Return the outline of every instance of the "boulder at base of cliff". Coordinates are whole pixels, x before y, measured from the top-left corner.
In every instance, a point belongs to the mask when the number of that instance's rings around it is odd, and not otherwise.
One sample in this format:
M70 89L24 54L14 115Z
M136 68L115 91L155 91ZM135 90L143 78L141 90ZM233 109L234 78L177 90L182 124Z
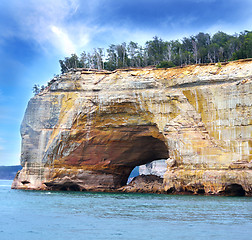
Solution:
M154 175L141 175L136 177L129 183L129 184L118 189L118 191L127 192L132 192L151 193L164 193L163 186L163 180L161 177Z

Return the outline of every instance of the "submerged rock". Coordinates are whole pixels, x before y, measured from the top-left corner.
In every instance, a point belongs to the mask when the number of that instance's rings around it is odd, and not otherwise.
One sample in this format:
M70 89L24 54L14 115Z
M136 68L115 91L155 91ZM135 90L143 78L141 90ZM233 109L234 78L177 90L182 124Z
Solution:
M220 69L214 65L192 65L181 68L120 70L112 72L87 71L79 69L63 75L51 82L49 87L29 101L21 128L22 143L21 162L23 168L16 176L11 188L53 190L114 191L126 184L128 176L134 167L151 162L157 159L167 159L167 166L162 185L165 192L176 192L214 194L244 192L244 195L252 195L252 170L251 166L252 152L252 120L251 116L252 106L252 60L225 63Z

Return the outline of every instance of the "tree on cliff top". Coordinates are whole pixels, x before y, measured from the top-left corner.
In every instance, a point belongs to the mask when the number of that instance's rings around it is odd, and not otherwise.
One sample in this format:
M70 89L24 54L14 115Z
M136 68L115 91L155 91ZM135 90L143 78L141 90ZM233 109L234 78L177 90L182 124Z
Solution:
M63 73L67 72L72 68L83 68L84 66L83 62L79 58L76 54L72 54L71 57L65 57L65 59L63 60L59 60L59 61L61 68L61 73Z
M71 56L59 61L62 73L68 72L71 68L81 68L114 70L119 68L138 67L144 67L150 65L155 65L158 67L168 67L184 65L196 63L215 63L223 61L234 60L244 58L252 57L252 31L245 31L239 34L230 35L220 31L211 36L207 33L201 32L194 36L185 37L181 40L164 41L156 36L151 40L146 42L145 47L140 46L139 44L131 41L129 44L124 43L115 45L116 44L111 44L108 49L104 50L100 48L95 49L90 54L83 51L79 58L76 54L72 54Z

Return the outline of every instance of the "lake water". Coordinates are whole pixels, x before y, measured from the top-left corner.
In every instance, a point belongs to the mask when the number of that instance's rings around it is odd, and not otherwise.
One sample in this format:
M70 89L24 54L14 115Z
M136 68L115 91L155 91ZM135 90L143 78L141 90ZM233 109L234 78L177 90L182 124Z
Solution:
M42 240L103 239L135 239L139 240L144 239L172 239L190 239L194 240L211 239L231 240L232 239L242 240L252 239L252 198L244 197L179 196L169 195L139 194L105 193L65 192L54 192L11 190L11 181L0 180L0 240Z

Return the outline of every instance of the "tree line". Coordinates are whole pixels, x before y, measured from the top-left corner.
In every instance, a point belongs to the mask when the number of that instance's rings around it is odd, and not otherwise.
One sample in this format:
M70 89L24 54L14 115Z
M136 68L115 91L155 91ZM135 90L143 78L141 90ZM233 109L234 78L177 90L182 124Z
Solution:
M71 68L81 68L113 70L121 68L137 67L144 67L153 65L159 68L165 67L164 68L184 65L206 63L215 63L252 57L252 31L245 31L238 34L230 35L220 31L211 36L210 34L201 32L194 36L186 37L180 40L176 40L166 41L156 36L151 40L146 42L144 47L133 41L128 43L116 44L118 45L112 44L106 49L100 48L94 48L92 52L83 51L80 55L74 54L59 61L62 73L68 72Z

